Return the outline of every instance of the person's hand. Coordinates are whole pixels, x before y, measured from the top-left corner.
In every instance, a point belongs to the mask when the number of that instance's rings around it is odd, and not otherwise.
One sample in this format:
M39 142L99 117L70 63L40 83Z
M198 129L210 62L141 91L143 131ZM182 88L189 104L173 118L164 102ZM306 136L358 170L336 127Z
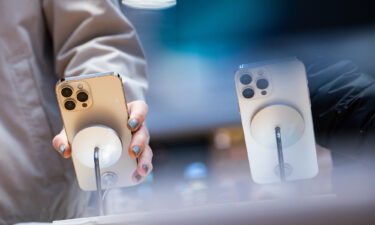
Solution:
M132 131L133 135L131 143L128 150L130 156L134 158L138 159L138 165L136 171L134 171L132 178L134 182L139 183L151 172L153 168L152 163L153 152L149 145L149 138L150 138L148 130L144 123L148 110L147 104L143 101L133 101L128 104L129 116L129 120L127 126ZM55 150L59 152L64 158L71 158L71 147L68 142L66 134L63 128L60 133L55 136L52 141L53 146Z

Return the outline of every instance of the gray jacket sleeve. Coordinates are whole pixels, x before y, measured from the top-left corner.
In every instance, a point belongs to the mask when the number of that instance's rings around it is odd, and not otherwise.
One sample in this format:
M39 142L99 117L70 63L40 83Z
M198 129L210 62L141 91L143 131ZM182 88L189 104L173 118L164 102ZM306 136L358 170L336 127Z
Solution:
M114 2L107 0L46 0L43 4L43 8L48 28L52 39L55 61L55 70L59 78L84 74L114 71L119 72L122 76L128 102L136 100L144 99L145 90L147 89L146 66L144 55L135 31L131 24L124 16Z

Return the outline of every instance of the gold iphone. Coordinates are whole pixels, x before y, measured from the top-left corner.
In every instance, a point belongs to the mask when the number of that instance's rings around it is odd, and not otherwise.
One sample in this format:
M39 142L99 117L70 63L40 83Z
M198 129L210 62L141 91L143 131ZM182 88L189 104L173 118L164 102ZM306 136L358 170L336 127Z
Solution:
M76 135L85 128L96 126L104 126L114 131L120 140L120 148L121 152L118 159L108 167L101 169L102 178L106 176L112 178L111 187L118 187L134 185L132 176L137 166L137 161L128 155L128 150L132 136L131 132L127 126L128 118L129 117L124 89L120 75L116 73L111 72L107 73L91 74L64 78L57 82L55 89L58 103L69 143L71 146ZM94 169L82 163L73 157L73 162L79 185L84 190L96 190L95 175ZM97 136L91 137L89 142L94 142L104 138L97 134ZM74 149L72 146L72 152L74 157L74 151L80 151L83 149ZM87 156L90 161L93 156ZM109 188L104 186L103 188Z

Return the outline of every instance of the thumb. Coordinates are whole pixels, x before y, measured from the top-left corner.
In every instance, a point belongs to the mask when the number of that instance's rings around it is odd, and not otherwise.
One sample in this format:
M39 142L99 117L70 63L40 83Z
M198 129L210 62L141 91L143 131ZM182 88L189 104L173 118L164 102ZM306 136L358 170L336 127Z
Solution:
M69 158L71 155L71 149L67 139L67 137L64 129L62 129L60 133L55 136L52 141L52 144L55 150L61 154L63 158Z

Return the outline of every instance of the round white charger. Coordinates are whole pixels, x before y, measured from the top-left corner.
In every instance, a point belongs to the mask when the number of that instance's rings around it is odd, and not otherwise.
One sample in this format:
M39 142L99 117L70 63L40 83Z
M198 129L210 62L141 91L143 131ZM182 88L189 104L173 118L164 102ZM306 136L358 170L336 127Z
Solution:
M94 152L95 148L99 148L99 162L100 168L105 168L109 167L113 165L120 159L122 152L122 144L120 139L117 134L113 129L106 126L100 125L92 126L83 129L78 132L73 139L72 146L72 157L79 162L84 165L90 168L94 168Z
M299 112L290 106L278 104L274 105L268 106L258 111L252 119L250 125L251 129L251 133L255 140L261 144L270 148L275 149L276 147L275 128L280 126L280 131L282 143L283 148L286 148L296 143L302 136L304 132L305 126L304 120Z

